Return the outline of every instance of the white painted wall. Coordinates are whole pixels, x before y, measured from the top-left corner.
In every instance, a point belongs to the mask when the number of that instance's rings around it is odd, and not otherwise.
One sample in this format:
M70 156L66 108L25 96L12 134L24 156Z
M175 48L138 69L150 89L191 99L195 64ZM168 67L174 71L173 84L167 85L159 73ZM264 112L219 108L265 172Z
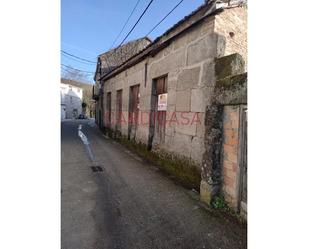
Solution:
M61 120L64 120L66 117L66 106L62 104L61 105Z
M67 84L60 83L61 103L61 118L63 117L66 119L72 119L78 117L78 115L82 113L82 106L83 89L78 87Z

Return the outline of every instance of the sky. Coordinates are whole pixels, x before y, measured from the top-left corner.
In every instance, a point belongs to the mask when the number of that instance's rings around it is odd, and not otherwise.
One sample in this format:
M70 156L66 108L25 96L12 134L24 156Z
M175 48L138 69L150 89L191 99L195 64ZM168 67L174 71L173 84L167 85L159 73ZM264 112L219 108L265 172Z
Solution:
M109 50L115 39L119 33L138 0L61 0L61 49L76 56L95 62L98 55ZM181 0L154 0L146 13L125 42L143 37ZM153 40L159 36L176 23L204 3L204 0L184 0L148 37ZM120 44L123 39L132 27L148 4L151 0L140 0L134 12L122 33L116 42L114 47ZM61 63L70 67L90 72L95 72L95 64L83 63L73 59L67 56L61 55ZM88 81L93 83L93 75L88 73Z

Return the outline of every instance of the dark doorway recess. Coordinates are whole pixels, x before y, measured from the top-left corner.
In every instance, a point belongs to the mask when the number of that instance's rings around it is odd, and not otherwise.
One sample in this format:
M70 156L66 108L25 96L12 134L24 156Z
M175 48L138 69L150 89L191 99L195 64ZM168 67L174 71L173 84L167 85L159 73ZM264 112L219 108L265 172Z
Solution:
M128 133L128 137L129 141L131 139L135 140L136 133L138 125L139 109L139 101L140 95L139 90L140 86L139 85L135 85L130 87L129 100L129 116Z
M149 132L148 145L148 149L151 150L153 143L157 144L164 143L165 139L166 114L166 110L158 110L158 99L159 95L167 93L167 75L166 75L153 80L152 88L151 103L151 111L150 115Z

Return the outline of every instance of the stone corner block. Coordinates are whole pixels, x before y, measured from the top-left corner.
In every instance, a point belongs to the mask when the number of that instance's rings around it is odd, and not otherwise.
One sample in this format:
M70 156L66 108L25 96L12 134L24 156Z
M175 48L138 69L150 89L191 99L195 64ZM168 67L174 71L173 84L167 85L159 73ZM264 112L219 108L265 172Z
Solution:
M216 79L218 80L235 75L244 73L245 71L245 62L241 55L237 53L235 53L230 55L218 58L215 59L215 69Z

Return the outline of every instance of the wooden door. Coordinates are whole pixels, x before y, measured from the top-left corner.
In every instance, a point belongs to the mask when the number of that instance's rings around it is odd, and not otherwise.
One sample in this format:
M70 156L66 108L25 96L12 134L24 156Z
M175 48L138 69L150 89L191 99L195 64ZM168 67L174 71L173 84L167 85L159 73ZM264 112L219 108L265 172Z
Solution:
M163 94L167 93L167 76L159 78L156 81L156 102L157 102L156 106L155 125L155 139L156 143L163 143L165 140L165 134L166 114L166 110L160 111L158 109L158 99L161 94Z
M240 183L239 188L240 186L239 192L240 190L239 206L239 210L247 212L247 108L241 108L241 117L240 138Z
M121 122L122 118L121 120L122 114L122 90L118 90L117 92L116 101L116 130L120 131L121 129Z
M165 141L165 137L166 115L166 110L158 110L158 99L161 94L163 94L167 93L167 76L164 76L153 80L152 86L151 105L151 109L149 127L149 132L147 149L151 151L153 144L157 144L162 143Z
M130 87L129 104L129 130L128 135L129 133L129 139L133 138L134 139L135 139L136 131L138 126L139 108L139 85L135 85L135 86Z
M111 128L111 92L110 92L108 93L107 94L107 99L106 108L107 114L106 112L107 120L107 127L110 128Z

